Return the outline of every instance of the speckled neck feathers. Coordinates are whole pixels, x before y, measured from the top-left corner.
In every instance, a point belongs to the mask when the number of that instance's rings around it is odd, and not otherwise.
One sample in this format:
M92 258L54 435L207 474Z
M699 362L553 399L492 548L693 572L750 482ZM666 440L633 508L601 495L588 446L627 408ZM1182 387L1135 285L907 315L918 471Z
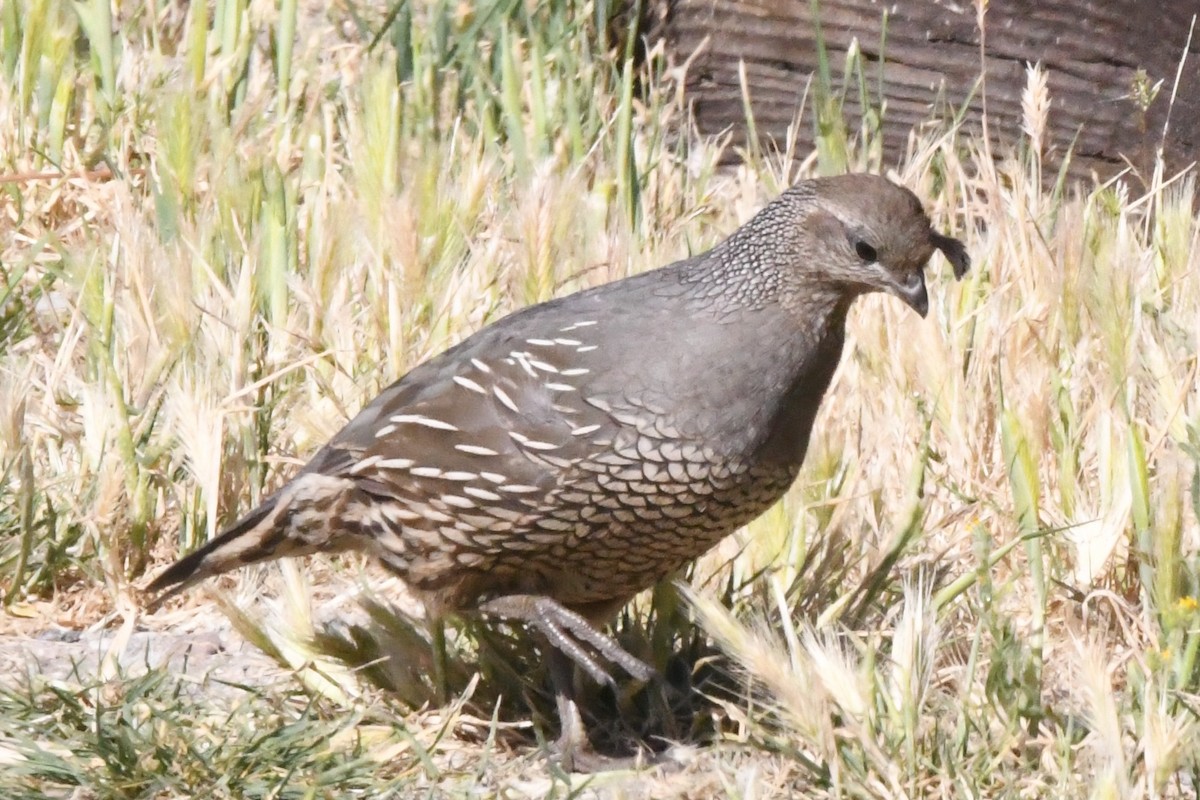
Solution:
M828 280L819 248L805 229L805 218L816 207L810 184L800 184L766 206L735 232L708 252L694 259L681 273L681 281L689 286L696 297L706 299L720 314L740 314L773 306L788 312L788 316L807 333L814 336L844 324L846 313L858 291ZM795 335L795 330L779 332Z

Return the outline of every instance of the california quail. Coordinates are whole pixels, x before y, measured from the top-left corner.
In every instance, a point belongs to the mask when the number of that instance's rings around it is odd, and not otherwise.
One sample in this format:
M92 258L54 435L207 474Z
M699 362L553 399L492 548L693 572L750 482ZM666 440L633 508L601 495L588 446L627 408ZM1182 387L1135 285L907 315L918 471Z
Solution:
M661 268L520 310L484 328L401 378L362 410L290 481L220 536L168 568L147 587L157 602L212 575L266 559L345 550L371 552L417 592L432 617L471 610L525 621L549 639L566 755L586 743L571 695L570 667L563 652L599 680L608 679L595 654L644 679L651 670L596 630L634 595L702 554L780 499L795 478L804 457L815 415L840 359L847 309L857 296L874 290L895 294L924 317L929 304L922 270L936 248L945 255L960 279L970 264L962 242L934 232L916 196L880 176L850 175L800 182L712 250Z

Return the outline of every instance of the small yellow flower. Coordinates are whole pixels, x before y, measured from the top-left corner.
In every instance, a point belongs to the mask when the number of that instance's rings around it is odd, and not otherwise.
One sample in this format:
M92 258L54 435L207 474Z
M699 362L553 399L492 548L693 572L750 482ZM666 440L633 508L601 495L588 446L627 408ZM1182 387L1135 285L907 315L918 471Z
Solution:
M1200 602L1198 602L1197 598L1189 595L1179 598L1177 604L1180 610L1187 612L1193 612L1200 608Z

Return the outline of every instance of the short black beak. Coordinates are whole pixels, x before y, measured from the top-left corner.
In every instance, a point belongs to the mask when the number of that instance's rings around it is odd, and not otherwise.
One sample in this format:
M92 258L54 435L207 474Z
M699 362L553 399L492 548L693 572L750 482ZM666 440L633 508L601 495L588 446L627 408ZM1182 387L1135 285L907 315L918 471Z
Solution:
M927 315L929 307L929 300L923 272L915 272L909 274L905 280L896 282L892 288L892 292L907 304L923 318Z

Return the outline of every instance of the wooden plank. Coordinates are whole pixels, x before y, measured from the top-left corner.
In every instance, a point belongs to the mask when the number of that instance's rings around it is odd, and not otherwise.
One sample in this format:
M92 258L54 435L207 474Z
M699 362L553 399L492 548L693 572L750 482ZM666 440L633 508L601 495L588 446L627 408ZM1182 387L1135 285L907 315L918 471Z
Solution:
M992 0L987 15L986 60L989 127L999 153L1021 138L1021 100L1026 64L1040 61L1048 72L1051 105L1047 131L1047 172L1054 172L1074 137L1078 136L1071 174L1109 176L1129 160L1146 176L1163 133L1172 86L1200 0L1155 3L1148 0ZM708 134L733 129L736 143L744 143L744 112L738 68L744 60L756 123L761 133L782 143L817 64L817 30L809 0L659 0L656 26L679 63L695 55L687 76L687 89L699 127ZM850 45L856 39L868 66L868 86L876 90L882 40L884 94L887 98L884 137L889 164L902 153L911 128L967 102L982 70L974 5L966 0L880 3L867 0L825 0L820 3L820 23L837 87ZM1170 168L1179 168L1195 160L1200 149L1200 29L1190 44L1164 147ZM1163 84L1154 102L1143 112L1133 98L1137 69ZM977 95L969 103L964 125L968 133L981 131L982 101ZM811 105L799 132L801 143L812 145ZM855 87L846 108L857 115ZM884 8L889 12L884 40Z

